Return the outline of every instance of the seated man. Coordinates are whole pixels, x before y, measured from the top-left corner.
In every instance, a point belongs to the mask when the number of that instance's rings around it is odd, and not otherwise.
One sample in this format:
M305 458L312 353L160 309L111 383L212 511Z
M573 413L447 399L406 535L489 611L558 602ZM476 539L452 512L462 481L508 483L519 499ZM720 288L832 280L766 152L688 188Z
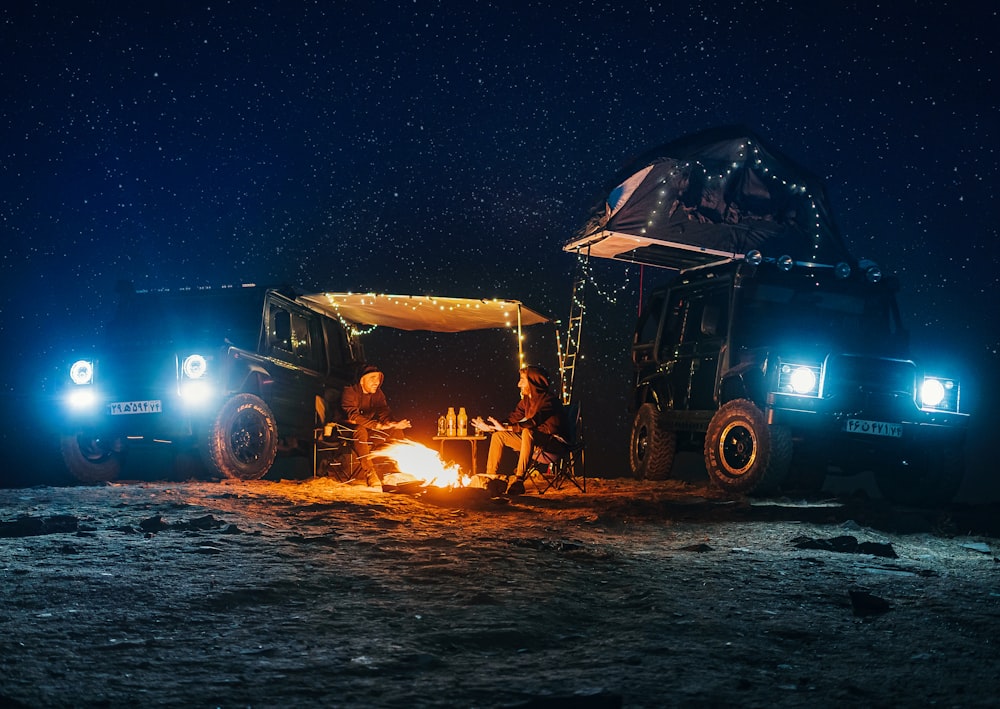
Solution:
M492 433L487 461L486 474L492 478L496 476L504 446L519 451L518 462L513 474L514 480L507 490L508 494L520 494L524 492L524 482L531 460L532 451L536 447L555 456L563 455L568 448L566 441L567 423L561 400L551 392L548 373L540 366L529 365L521 368L518 384L521 395L521 400L503 423L492 417L486 422L479 416L471 422L477 431Z
M358 382L345 388L341 400L341 405L349 423L354 426L353 444L355 453L359 459L364 481L370 488L380 484L380 480L372 460L372 449L384 444L394 437L401 437L401 431L410 427L411 423L408 419L396 420L392 418L385 394L381 389L385 376L375 365L367 365L361 371Z

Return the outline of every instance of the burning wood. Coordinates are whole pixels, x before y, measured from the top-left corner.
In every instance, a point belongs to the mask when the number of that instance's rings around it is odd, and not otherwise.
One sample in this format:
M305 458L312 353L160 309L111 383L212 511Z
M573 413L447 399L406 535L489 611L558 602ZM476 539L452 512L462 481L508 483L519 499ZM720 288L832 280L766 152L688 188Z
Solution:
M375 455L392 460L401 474L421 482L425 486L432 486L444 488L464 487L469 484L470 478L462 474L460 466L456 464L447 465L441 459L437 451L416 442L406 440L392 443L378 450Z

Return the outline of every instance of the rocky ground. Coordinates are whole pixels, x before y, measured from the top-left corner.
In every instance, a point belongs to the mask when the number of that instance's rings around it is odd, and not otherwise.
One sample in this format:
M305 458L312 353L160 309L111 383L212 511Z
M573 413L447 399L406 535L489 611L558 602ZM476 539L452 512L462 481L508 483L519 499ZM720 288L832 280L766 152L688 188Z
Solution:
M40 487L0 490L0 706L169 706L204 707L369 706L387 707L994 706L1000 683L1000 517L994 504L917 512L862 496L724 500L695 483L589 479L585 494L573 488L492 500L480 489L387 492L310 478L249 482L127 482L91 487Z

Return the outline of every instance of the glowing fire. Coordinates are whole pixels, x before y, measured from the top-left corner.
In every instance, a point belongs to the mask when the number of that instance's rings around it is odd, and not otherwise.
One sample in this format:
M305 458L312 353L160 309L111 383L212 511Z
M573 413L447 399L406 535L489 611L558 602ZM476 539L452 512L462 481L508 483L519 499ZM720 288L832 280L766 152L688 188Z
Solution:
M442 461L436 451L421 444L409 440L390 444L377 450L376 455L392 459L400 472L422 481L426 485L432 485L438 487L454 487L467 485L470 480L469 476L464 476L457 464L447 465Z

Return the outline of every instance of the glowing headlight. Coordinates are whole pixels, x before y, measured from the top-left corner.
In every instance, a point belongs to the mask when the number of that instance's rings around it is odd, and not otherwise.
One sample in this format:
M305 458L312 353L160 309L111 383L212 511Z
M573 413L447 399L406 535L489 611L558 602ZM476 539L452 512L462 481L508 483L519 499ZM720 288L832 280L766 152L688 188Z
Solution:
M778 269L784 272L788 272L792 269L794 265L794 261L791 256L787 255L781 255L777 260L777 265Z
M93 366L92 362L85 360L79 360L70 367L70 377L73 382L78 385L83 385L91 383L93 379Z
M806 365L790 363L783 363L779 372L779 391L801 395L819 396L820 365Z
M817 381L815 373L808 367L798 367L791 373L790 382L793 391L799 394L805 394L814 391L816 387Z
M919 392L920 405L922 408L957 412L959 411L959 383L955 379L932 376L926 376L923 380Z
M185 376L190 379L198 379L205 375L207 368L207 362L203 356L195 354L187 357L184 361L182 366L182 370Z

